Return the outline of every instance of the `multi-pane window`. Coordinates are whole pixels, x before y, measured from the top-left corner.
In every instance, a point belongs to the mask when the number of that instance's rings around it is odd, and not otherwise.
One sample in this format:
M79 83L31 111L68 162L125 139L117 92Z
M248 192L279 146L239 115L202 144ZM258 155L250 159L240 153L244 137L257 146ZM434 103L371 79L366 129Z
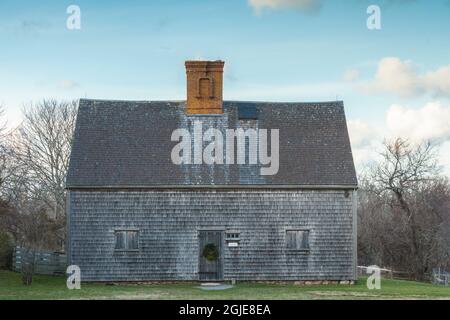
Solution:
M240 240L240 236L239 232L236 232L230 231L226 233L226 237L225 239L228 246L229 247L238 247L239 245Z
M227 232L226 235L226 240L229 241L238 241L240 240L240 236L239 233L235 232Z
M115 250L137 250L138 248L138 231L136 230L116 230L115 233Z
M287 249L296 250L309 250L309 230L287 230L286 233L286 241Z

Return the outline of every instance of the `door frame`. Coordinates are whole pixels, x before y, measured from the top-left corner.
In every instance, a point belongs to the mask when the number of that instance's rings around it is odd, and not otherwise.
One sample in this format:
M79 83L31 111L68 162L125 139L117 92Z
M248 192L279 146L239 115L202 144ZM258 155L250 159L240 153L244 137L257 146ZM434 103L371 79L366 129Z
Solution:
M224 263L225 233L226 228L218 227L212 227L210 228L201 228L197 229L197 242L198 254L197 265L198 273L197 271L199 281L223 281L224 277ZM205 279L200 279L200 267L202 258L201 253L202 248L200 246L200 234L203 232L214 232L220 234L220 238L219 259L219 273L217 278L213 279L203 280Z

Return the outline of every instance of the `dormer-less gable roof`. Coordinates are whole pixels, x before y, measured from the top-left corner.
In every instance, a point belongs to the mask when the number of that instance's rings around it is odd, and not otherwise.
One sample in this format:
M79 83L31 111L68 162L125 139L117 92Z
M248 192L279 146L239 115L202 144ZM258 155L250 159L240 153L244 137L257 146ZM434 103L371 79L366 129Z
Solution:
M90 100L82 99L79 103L79 108L66 186L70 188L125 187L230 186L326 186L357 187L357 182L344 111L343 102L301 103L240 102L224 101L223 106L224 113L219 115L187 115L185 111L185 102L165 101L151 102ZM172 149L178 142L171 141L172 131L181 128L191 128L194 121L201 121L205 127L236 128L250 126L262 129L279 129L279 172L272 176L260 176L259 165L208 165L204 164L178 165L172 163L171 156Z

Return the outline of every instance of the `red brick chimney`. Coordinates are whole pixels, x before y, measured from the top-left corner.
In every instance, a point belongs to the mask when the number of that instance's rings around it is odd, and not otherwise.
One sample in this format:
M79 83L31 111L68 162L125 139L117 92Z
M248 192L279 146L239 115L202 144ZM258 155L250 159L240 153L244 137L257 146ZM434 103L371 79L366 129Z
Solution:
M186 61L185 63L187 76L187 107L186 112L189 114L219 114L223 113L222 105L223 101L223 75L224 61Z

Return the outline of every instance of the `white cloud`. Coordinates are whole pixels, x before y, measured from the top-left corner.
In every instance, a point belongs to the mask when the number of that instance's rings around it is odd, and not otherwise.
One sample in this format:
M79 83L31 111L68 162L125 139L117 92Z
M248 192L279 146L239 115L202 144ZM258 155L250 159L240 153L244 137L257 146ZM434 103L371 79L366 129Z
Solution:
M446 95L450 95L450 66L445 66L440 68L435 71L428 72L422 79L424 88L435 93L437 95L445 96Z
M352 145L356 147L362 146L368 143L377 137L377 131L374 127L363 121L359 120L349 120L348 123L348 128Z
M323 3L329 1L321 0L247 0L249 5L254 8L256 14L261 14L263 10L267 9L267 10L290 9L295 9L310 13L314 13L319 12L321 8ZM385 0L385 5L389 5L397 3L400 4L407 4L416 0Z
M440 165L442 165L444 172L449 178L450 176L450 140L445 142L440 146L439 155L440 161Z
M76 82L71 80L63 80L59 83L59 87L66 90L69 90L79 86L80 85Z
M379 62L377 71L374 80L365 86L365 89L370 93L376 93L385 92L397 94L403 97L411 97L420 94L421 89L414 69L411 61L402 61L398 58L392 57L384 58Z
M443 66L434 71L430 71L424 74L419 74L413 64L411 60L402 60L396 57L388 57L382 59L379 63L374 79L368 83L361 86L363 90L370 94L385 93L395 94L407 98L416 97L426 93L435 96L450 96L450 66Z
M425 140L436 139L443 139L450 136L450 107L444 107L438 102L432 102L419 109L411 109L397 105L391 106L386 115L386 124L389 135L393 137L403 137L415 142L419 143Z
M383 140L382 136L382 132L378 130L373 126L363 121L359 120L348 120L348 126L349 134L352 146L354 160L358 171L365 165L369 164L375 160L376 160L379 155L377 151L380 149Z
M352 82L358 80L360 76L360 71L357 69L348 69L343 75L343 80L347 82Z
M352 120L348 122L349 131L355 163L358 170L377 159L382 148L382 143L384 139L392 139L398 137L406 138L413 143L420 143L427 140L432 140L440 143L439 152L439 161L443 167L444 173L450 176L450 106L444 106L438 102L430 102L421 108L415 109L397 105L392 105L388 110L386 114L385 123L376 127L360 120Z
M360 173L366 168L370 165L382 159L379 152L382 148L382 140L374 140L369 144L365 146L357 147L352 147L353 157L357 173Z
M296 9L301 10L307 12L316 12L320 9L321 5L321 0L248 0L249 5L253 7L256 13L259 14L265 9L273 10L282 9Z

